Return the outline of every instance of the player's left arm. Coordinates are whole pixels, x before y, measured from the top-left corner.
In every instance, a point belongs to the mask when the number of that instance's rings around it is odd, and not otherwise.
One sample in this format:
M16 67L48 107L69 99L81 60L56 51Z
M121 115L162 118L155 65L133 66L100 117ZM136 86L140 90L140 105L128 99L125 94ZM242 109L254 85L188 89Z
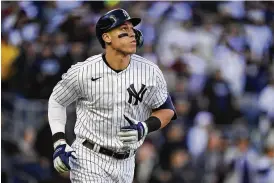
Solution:
M168 94L166 101L161 106L156 109L154 109L151 115L151 117L157 117L161 122L161 124L160 129L165 127L167 124L171 122L171 120L175 120L177 118L176 111L170 96Z
M150 105L152 109L152 113L150 117L146 120L144 121L146 124L148 128L148 133L152 132L165 127L168 123L177 118L176 111L168 91L166 82L164 77L160 69L158 67L155 72L155 76L156 84L155 90L149 95L151 95L151 99L149 105Z
M158 110L154 112L153 112L151 116L157 117L161 122L161 124L160 128L164 128L167 124L171 122L171 119L173 119L173 116L176 115L174 111L175 110L167 109L160 109L162 110Z
M128 126L122 127L120 132L118 134L119 138L122 142L132 144L130 143L135 143L140 140L147 135L147 134L165 127L170 121L175 119L177 118L176 111L168 92L166 82L161 71L159 70L158 69L158 74L156 77L156 84L157 82L155 89L150 95L151 96L150 105L152 110L152 114L151 115L147 120L143 121L137 121L128 116L124 116L127 121L128 121L130 125Z

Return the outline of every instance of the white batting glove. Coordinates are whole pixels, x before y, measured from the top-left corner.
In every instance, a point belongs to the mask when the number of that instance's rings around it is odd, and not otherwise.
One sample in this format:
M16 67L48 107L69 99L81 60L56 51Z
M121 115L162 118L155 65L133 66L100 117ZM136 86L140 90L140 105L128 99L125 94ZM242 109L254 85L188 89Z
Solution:
M63 173L69 171L71 168L69 164L70 158L77 159L75 151L68 145L64 139L61 139L54 143L54 147L55 151L53 155L54 168L60 173Z
M120 139L123 143L128 145L137 143L140 140L147 135L148 131L148 129L146 123L142 122L139 122L135 120L124 115L125 119L129 122L130 126L126 126L122 127L120 132L118 132L119 141Z

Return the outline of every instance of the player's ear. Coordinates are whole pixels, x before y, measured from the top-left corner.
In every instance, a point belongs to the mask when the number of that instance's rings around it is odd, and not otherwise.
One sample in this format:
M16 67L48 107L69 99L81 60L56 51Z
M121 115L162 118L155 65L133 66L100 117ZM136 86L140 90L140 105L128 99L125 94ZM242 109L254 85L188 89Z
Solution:
M111 42L111 37L109 33L105 33L102 35L102 39L107 43L105 44L110 44Z

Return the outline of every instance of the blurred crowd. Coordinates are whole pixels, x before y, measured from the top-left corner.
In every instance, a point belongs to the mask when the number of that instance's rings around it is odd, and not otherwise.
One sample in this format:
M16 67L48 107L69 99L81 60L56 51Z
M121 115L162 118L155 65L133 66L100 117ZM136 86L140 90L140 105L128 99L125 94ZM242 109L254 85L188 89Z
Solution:
M2 96L1 127L2 131L1 162L1 178L3 182L69 182L69 174L58 175L52 168L52 156L53 150L50 130L47 119L47 101L53 88L72 64L83 61L90 56L104 52L95 36L95 24L99 17L107 11L118 7L126 9L132 17L142 17L142 23L136 27L143 32L145 44L137 53L160 66L166 78L169 90L177 111L178 119L169 124L165 129L150 134L136 156L136 169L134 183L274 183L274 12L274 2L247 1L215 2L173 2L87 1L51 1L47 2L37 1L24 1L20 2L1 2L2 25L1 36L1 74ZM66 128L69 142L73 142L74 136L72 131L75 120L74 105L68 109L68 122Z

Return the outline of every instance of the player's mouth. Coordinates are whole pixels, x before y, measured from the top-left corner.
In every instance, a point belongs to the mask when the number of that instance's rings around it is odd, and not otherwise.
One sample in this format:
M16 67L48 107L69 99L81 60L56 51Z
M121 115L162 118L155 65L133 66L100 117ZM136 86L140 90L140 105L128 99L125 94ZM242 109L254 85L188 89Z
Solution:
M136 44L136 40L134 40L130 42L133 44Z

